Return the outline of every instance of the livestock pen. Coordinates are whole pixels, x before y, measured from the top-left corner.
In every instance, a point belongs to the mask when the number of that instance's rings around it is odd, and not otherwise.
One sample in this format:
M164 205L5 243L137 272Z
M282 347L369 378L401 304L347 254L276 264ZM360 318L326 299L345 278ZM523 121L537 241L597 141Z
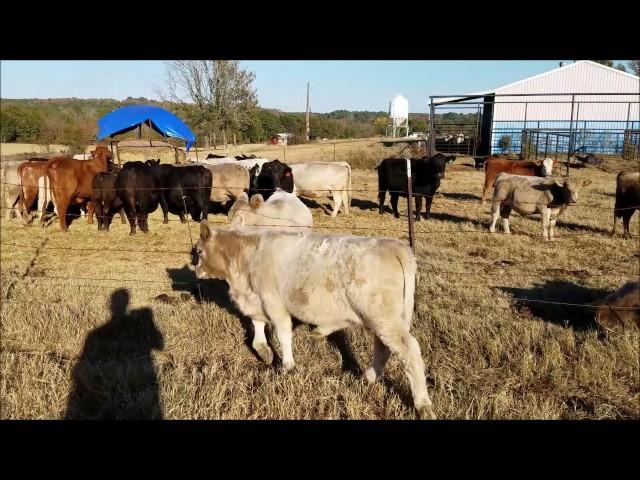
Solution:
M99 233L82 219L75 220L65 235L54 224L43 229L2 218L0 295L2 299L0 350L2 418L65 418L82 377L77 369L88 362L97 367L96 399L120 394L126 403L113 415L176 419L414 419L409 386L396 359L390 361L382 381L369 386L360 374L373 352L372 335L358 328L328 341L315 339L309 326L299 325L294 332L295 370L286 374L261 362L250 348L251 326L228 300L225 283L212 280L197 281L189 266L192 246L199 234L198 224L171 217L167 226L158 210L150 217L150 234L130 237L128 226L114 222L109 233ZM429 390L439 419L474 419L615 419L640 417L640 332L629 329L604 334L593 324L593 311L587 305L639 275L638 216L632 222L633 241L611 236L616 172L627 163L609 159L605 170L589 167L570 174L594 181L558 221L556 242L542 243L538 218L512 218L512 235L488 234L489 207L479 205L484 174L474 170L471 158L464 157L451 164L433 203L431 219L415 224L415 250L418 263L416 302L412 330L422 350ZM377 179L374 169L353 169L352 215L330 218L310 200L315 230L331 233L408 239L405 202L400 202L401 219L377 211ZM224 224L225 216L212 215L209 221ZM134 320L129 327L116 320L124 316ZM279 354L277 339L270 335L268 340ZM123 338L116 347L113 338Z

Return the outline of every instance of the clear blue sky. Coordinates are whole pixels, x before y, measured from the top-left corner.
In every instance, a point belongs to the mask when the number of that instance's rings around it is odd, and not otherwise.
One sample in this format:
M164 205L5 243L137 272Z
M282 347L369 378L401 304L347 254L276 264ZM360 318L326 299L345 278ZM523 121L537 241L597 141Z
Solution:
M311 83L311 111L319 113L341 109L356 110L388 111L388 101L398 93L408 98L410 112L423 112L427 110L428 96L467 93L498 87L558 67L559 60L543 61L243 61L242 66L256 73L255 85L260 105L266 108L275 108L285 111L305 111L306 81ZM165 87L165 63L160 61L1 61L0 96L4 98L58 98L63 97L124 99L130 97L158 98L157 90Z

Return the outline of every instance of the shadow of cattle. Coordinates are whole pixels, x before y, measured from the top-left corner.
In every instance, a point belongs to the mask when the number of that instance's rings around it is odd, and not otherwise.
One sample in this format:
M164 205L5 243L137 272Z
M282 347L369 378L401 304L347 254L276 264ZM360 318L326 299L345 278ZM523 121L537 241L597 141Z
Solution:
M361 210L372 211L378 210L379 204L375 202L369 200L363 199L352 198L351 202L351 206L358 208ZM391 207L387 205L384 206L384 211L392 213Z
M438 192L440 193L442 197L457 200L480 200L481 198L480 196L472 194L465 193L445 192Z
M606 289L586 287L569 281L556 279L540 283L531 288L497 287L504 292L511 294L515 298L524 300L515 300L516 309L522 314L531 317L537 317L547 322L581 331L585 330L596 329L596 324L594 320L594 309L589 307L582 307L559 304L563 303L568 303L585 305L606 297L611 291ZM558 302L558 304L541 303L526 300L538 300L549 302Z
M181 268L167 268L166 270L173 284L172 287L174 291L182 291L191 294L196 301L200 304L200 292L202 296L202 302L212 302L230 314L238 318L245 333L245 344L257 360L262 361L251 345L255 333L251 319L243 314L236 306L230 298L228 285L224 280L210 279L200 280L200 290L198 290L198 281L194 272L186 265ZM344 330L328 335L327 340L340 353L342 364L342 370L357 376L363 373L350 347L348 335ZM273 333L268 324L265 333L274 353L273 367L281 366L282 360L273 347ZM297 319L292 317L293 330L304 324Z
M593 233L610 234L611 230L609 229L605 229L588 225L585 225L572 222L566 222L562 220L562 216L558 220L557 226L575 233Z
M430 219L450 222L457 223L470 223L477 227L483 229L487 229L486 224L481 221L477 219L473 219L468 217L464 217L447 213L441 212L431 212Z

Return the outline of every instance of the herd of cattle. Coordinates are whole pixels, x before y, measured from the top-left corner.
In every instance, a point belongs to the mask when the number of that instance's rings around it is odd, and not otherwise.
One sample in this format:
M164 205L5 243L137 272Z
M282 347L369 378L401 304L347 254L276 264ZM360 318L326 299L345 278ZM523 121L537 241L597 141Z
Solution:
M232 203L238 201L243 193L249 198L259 193L267 209L270 196L279 189L292 195L278 195L276 203L282 205L285 200L293 206L285 211L301 211L298 197L315 198L330 197L333 201L331 216L335 217L341 208L347 216L352 199L351 168L347 162L313 162L288 165L280 161L244 155L231 157L210 154L201 163L182 165L160 164L159 160L128 162L121 167L113 163L111 153L106 146L98 146L85 161L70 157L34 158L15 166L4 168L5 218L11 218L14 209L26 220L35 206L43 222L48 208L52 203L62 230L68 229L67 213L71 205L79 205L88 217L88 223L92 224L94 211L98 220L98 230L108 230L114 214L119 212L123 223L128 217L132 235L136 233L136 223L143 232L148 232L148 215L161 206L164 223L168 223L168 213L177 214L184 223L188 214L195 220L206 219L212 203ZM557 218L568 206L577 202L580 189L591 182L552 179L553 160L548 158L540 162L510 160L496 156L488 158L484 165L485 179L481 201L482 205L493 187L492 209L489 230L494 233L498 218L502 216L504 232L509 233L508 219L512 209L523 215L540 213L544 240L553 240L553 228ZM446 166L457 157L437 152L434 156L410 159L412 174L412 189L415 199L415 220L421 220L423 197L425 202L424 216L428 220L433 200L445 175ZM377 165L379 213L383 214L386 192L390 192L391 206L395 217L399 217L398 197L407 197L407 158L387 158ZM614 212L614 235L617 218L623 218L624 236L629 237L630 219L639 203L638 172L626 171L618 174ZM264 215L262 222L299 227L302 219ZM248 208L233 209L239 216Z
M282 348L284 369L293 368L291 317L316 326L316 333L323 337L356 323L367 327L375 336L373 357L364 376L371 383L380 376L391 353L396 353L404 365L411 388L415 408L421 418L435 418L427 388L420 348L410 329L414 305L416 262L410 247L400 240L321 234L312 231L313 219L309 209L298 197L331 197L334 202L331 216L335 217L341 207L347 216L351 202L351 168L347 162L314 162L288 165L280 161L251 157L225 157L210 155L199 164L170 165L154 160L127 162L121 167L114 165L108 148L99 145L88 160L61 157L27 160L13 170L5 169L4 185L7 207L19 206L19 212L26 220L35 204L43 217L51 201L63 231L67 229L66 213L71 205L84 206L90 223L95 210L99 230L108 230L114 214L119 212L123 223L126 215L133 235L137 227L148 233L148 215L160 206L167 224L169 211L185 223L187 214L202 223L193 263L197 277L223 279L229 284L229 294L242 313L251 318L254 328L253 347L263 361L270 364L274 358L263 331L267 323L273 326ZM540 213L544 240L553 240L556 219L568 206L577 202L580 189L592 182L551 178L554 161L529 162L490 157L485 164L485 183L481 203L493 186L491 232L495 232L496 221L502 216L504 232L509 233L509 216L512 209L523 215ZM421 158L387 158L377 166L379 213L383 213L386 192L390 192L393 215L399 218L398 197L408 197L407 162L411 165L416 221L422 217L422 197L427 218L447 166L455 157L439 153ZM613 235L618 216L623 218L625 238L629 236L630 217L640 206L640 172L621 172L617 177ZM610 307L637 299L640 286L637 282L609 298L599 316L603 323L615 321ZM228 224L217 228L206 221L212 203L232 203L228 211Z

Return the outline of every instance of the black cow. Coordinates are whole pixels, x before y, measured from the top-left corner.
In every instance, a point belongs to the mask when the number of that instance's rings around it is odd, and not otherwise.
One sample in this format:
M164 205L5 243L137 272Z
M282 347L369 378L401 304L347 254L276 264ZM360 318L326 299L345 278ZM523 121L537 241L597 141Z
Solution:
M422 206L422 197L425 196L426 210L425 219L429 218L433 197L440 185L440 181L445 177L445 168L447 164L455 160L456 156L449 156L439 153L431 157L411 158L412 182L412 191L415 196L415 209L416 221L420 221L420 213ZM382 161L377 168L379 188L379 214L383 213L386 191L390 193L393 212L395 217L399 218L397 205L399 196L407 198L407 181L406 158L389 158Z
M114 214L119 210L122 223L126 223L124 208L124 204L118 190L116 188L116 183L118 175L115 173L99 172L92 178L92 190L91 201L94 207L99 231L104 230L108 231Z
M219 158L226 158L226 156L222 155L211 154L211 153L207 155L206 159Z
M640 210L640 172L636 171L622 171L617 176L616 196L614 210L614 222L611 236L615 235L616 225L617 218L622 217L624 229L624 238L632 238L629 227L631 218L636 210Z
M235 156L235 159L238 160L254 159L258 158L257 156L253 154L251 155L242 154L242 155Z
M254 191L249 193L260 193L266 201L275 191L277 187L290 193L293 191L294 185L292 169L287 165L277 159L263 164L260 173L255 180Z
M154 161L147 161L147 163L139 161L125 163L117 177L116 182L116 188L121 199L131 227L130 235L135 235L136 231L136 220L139 227L144 233L148 233L148 215L157 209L158 205L161 202L160 183L150 164Z
M202 165L190 165L186 166L172 166L161 178L162 194L168 210L164 210L163 204L164 223L168 222L167 211L179 215L181 222L186 223L185 215L189 213L193 220L207 219L212 185L212 172Z

